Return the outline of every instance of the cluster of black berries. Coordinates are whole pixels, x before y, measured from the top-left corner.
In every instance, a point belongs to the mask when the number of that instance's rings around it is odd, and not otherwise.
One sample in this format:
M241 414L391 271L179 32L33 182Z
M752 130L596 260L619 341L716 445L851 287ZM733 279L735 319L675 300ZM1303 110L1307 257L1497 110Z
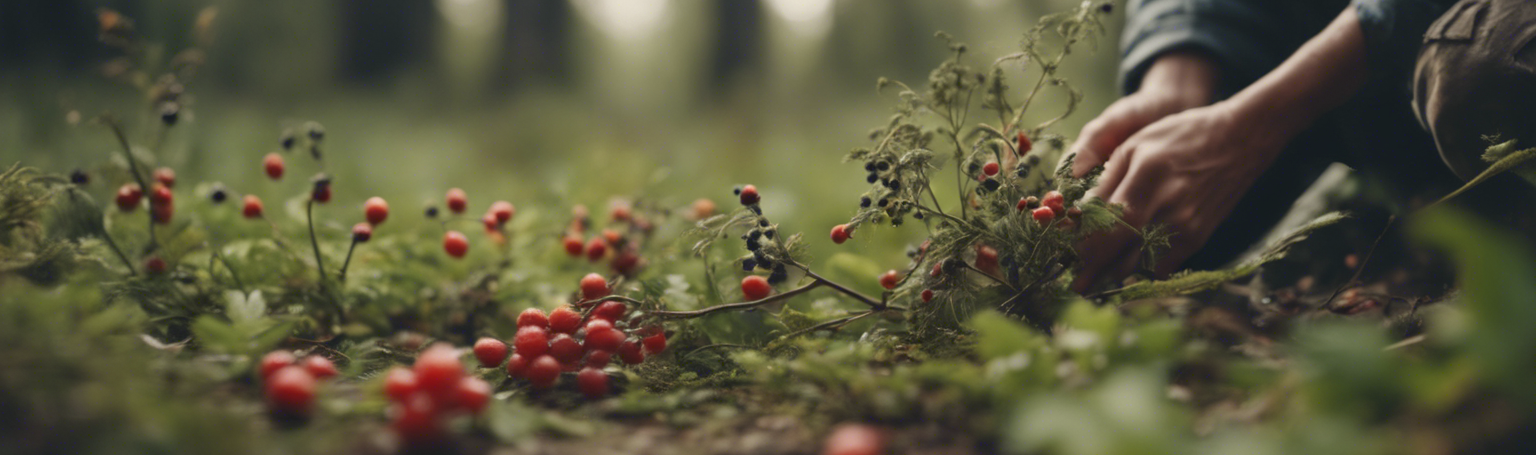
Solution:
M754 185L749 185L735 187L733 193L738 196L741 203L757 215L757 225L741 236L751 256L742 260L743 270L749 272L758 269L771 271L768 282L775 285L786 281L788 277L786 266L771 259L764 251L765 243L778 241L777 226L771 223L762 213L761 209L758 205L760 197Z

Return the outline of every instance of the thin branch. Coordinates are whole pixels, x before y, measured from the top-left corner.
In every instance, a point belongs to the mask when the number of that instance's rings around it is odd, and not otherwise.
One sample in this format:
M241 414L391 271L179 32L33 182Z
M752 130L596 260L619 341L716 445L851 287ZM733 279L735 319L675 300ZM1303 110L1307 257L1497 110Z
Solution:
M123 150L130 167L130 173L143 192L149 194L151 189L139 168L136 157L132 153L131 147L125 134L115 118L109 114L105 114L100 117L101 121L107 125L114 134ZM158 243L155 231L155 221L153 211L153 199L151 199L151 210L147 211L146 216L148 220L148 230L150 241L147 250L151 252L158 248Z
M842 293L858 300L875 309L881 309L886 306L881 302L840 284L827 279L798 264L794 264L798 267L802 268L809 277Z
M311 199L306 202L306 215L311 241L315 255L317 269L320 277L320 285L324 288L327 278L324 268L323 262L314 226L312 213L315 200Z
M132 276L136 276L137 274L135 267L132 263L126 256L109 234L103 232L102 237L111 250L118 256L128 269L129 275Z
M343 266L340 270L338 280L344 283L346 278L351 259L355 249L359 242L354 238L349 247Z
M826 283L818 280L795 289L754 301L718 305L697 310L689 311L655 311L650 314L669 319L682 319L702 317L719 312L754 308L780 301L802 294Z
M777 340L786 340L803 335L826 329L834 329L868 316L874 314L880 310L871 309L848 316L823 322L810 327L789 333L778 338Z
M992 280L997 283L1002 285L1013 291L1017 292L1019 290L1013 286L1013 285L998 277L980 269L968 263L961 261L961 264L966 268L974 271Z

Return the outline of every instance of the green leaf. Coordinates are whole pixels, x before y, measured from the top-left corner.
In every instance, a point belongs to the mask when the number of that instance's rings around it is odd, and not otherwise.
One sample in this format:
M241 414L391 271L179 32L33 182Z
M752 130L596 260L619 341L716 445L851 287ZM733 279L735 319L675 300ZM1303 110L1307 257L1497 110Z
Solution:
M987 310L979 313L971 319L970 324L978 339L976 350L983 360L990 360L1009 356L1019 352L1035 349L1045 344L1044 337L1022 323L995 311Z
M1413 219L1408 231L1413 238L1434 245L1448 252L1456 265L1467 311L1476 330L1467 339L1471 353L1497 384L1524 400L1524 405L1536 405L1536 389L1529 386L1536 376L1536 337L1530 337L1531 327L1536 326L1536 305L1531 304L1536 292L1536 256L1521 238L1451 209L1433 209L1422 216Z
M254 291L248 296L237 290L230 290L225 293L227 303L226 312L231 321L238 324L256 321L264 317L268 308L260 290Z

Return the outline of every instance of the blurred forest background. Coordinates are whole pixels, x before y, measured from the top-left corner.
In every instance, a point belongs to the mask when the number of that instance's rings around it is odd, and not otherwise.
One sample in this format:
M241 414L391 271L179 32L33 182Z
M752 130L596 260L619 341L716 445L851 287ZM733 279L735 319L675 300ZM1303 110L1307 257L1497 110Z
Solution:
M0 7L0 164L17 162L58 173L103 161L116 146L106 129L88 124L90 118L107 110L130 120L136 138L151 138L159 130L142 90L103 76L104 65L121 53L98 42L96 10L109 7L133 19L137 34L162 61L197 42L194 25L211 20L204 64L189 83L185 121L166 136L156 155L188 181L219 181L237 188L256 188L263 180L260 157L276 149L281 130L315 119L329 130L327 165L344 202L377 194L412 212L438 199L447 186L511 199L522 209L578 203L601 207L610 195L643 193L689 201L699 196L725 200L731 184L751 182L764 189L767 210L814 236L851 213L865 184L861 169L839 163L845 151L865 143L867 130L884 124L894 105L894 92L876 93L875 82L881 75L921 87L930 69L949 55L933 32L943 30L970 44L969 64L980 68L1017 49L1021 35L1041 16L1077 5L1074 0L75 0L9 0ZM1069 57L1062 73L1087 95L1083 107L1057 131L1073 137L1080 126L1114 99L1116 36L1106 36L1096 50ZM922 232L884 229L860 240L897 245ZM1062 99L1049 92L1038 114L1044 119ZM900 247L866 254L899 261ZM1021 64L1009 71L1016 91L1024 82ZM1110 29L1118 31L1121 12L1116 10Z

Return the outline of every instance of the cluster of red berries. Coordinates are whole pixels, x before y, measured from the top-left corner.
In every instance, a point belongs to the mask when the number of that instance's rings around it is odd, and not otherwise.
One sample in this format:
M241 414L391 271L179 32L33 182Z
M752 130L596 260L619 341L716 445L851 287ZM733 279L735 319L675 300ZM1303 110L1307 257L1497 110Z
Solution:
M307 418L313 411L318 381L336 377L339 373L333 362L323 356L311 355L300 360L287 350L278 350L266 354L261 360L258 366L258 372L263 382L268 409L274 416L282 418Z
M440 442L445 435L445 420L461 413L480 414L489 403L493 390L487 382L477 377L465 374L458 350L444 342L430 346L419 354L412 368L394 367L385 376L384 392L392 403L390 408L391 428L407 446L420 446Z
M610 269L621 275L632 276L637 273L643 262L638 252L636 236L650 232L655 227L646 217L633 213L633 207L626 201L616 201L611 204L609 221L610 226L589 240L583 241L583 237L592 224L588 210L584 205L574 206L572 212L572 222L563 237L562 245L567 255L577 258L585 256L590 262L599 262L608 257Z
M1067 208L1064 197L1060 192L1052 190L1046 193L1042 199L1031 196L1020 199L1016 206L1017 211L1028 211L1033 219L1042 225L1048 225L1059 218L1066 217L1059 224L1064 229L1069 229L1074 226L1077 220L1081 218L1082 210L1076 207Z
M160 167L153 172L154 183L149 194L151 213L154 222L160 224L168 224L174 212L174 196L171 190L176 182L175 172L168 168ZM115 196L115 203L122 212L134 212L140 205L145 194L141 186L135 183L129 183L121 186Z
M512 220L515 214L515 207L509 201L496 201L490 205L487 211L481 218L486 234L495 242L499 244L506 242L505 231L505 225ZM469 245L468 238L461 232L454 230L450 230L444 233L443 246L445 253L454 258L463 258L469 252ZM451 188L445 194L445 206L455 215L463 215L468 208L467 194L461 188ZM436 218L438 211L436 207L428 207L425 214L430 218Z
M514 379L525 379L534 389L549 389L557 383L562 372L576 372L577 387L583 395L594 400L609 394L609 378L604 369L609 366L614 356L627 365L641 364L648 355L655 355L664 351L667 343L665 333L658 327L637 328L625 319L629 309L622 301L608 300L600 303L585 317L570 306L562 306L547 314L536 308L526 309L517 319L518 330L509 351L507 344L494 338L482 338L475 344L475 354L483 367L505 366L507 374ZM611 290L601 275L589 274L580 283L582 301L591 301L609 295Z

